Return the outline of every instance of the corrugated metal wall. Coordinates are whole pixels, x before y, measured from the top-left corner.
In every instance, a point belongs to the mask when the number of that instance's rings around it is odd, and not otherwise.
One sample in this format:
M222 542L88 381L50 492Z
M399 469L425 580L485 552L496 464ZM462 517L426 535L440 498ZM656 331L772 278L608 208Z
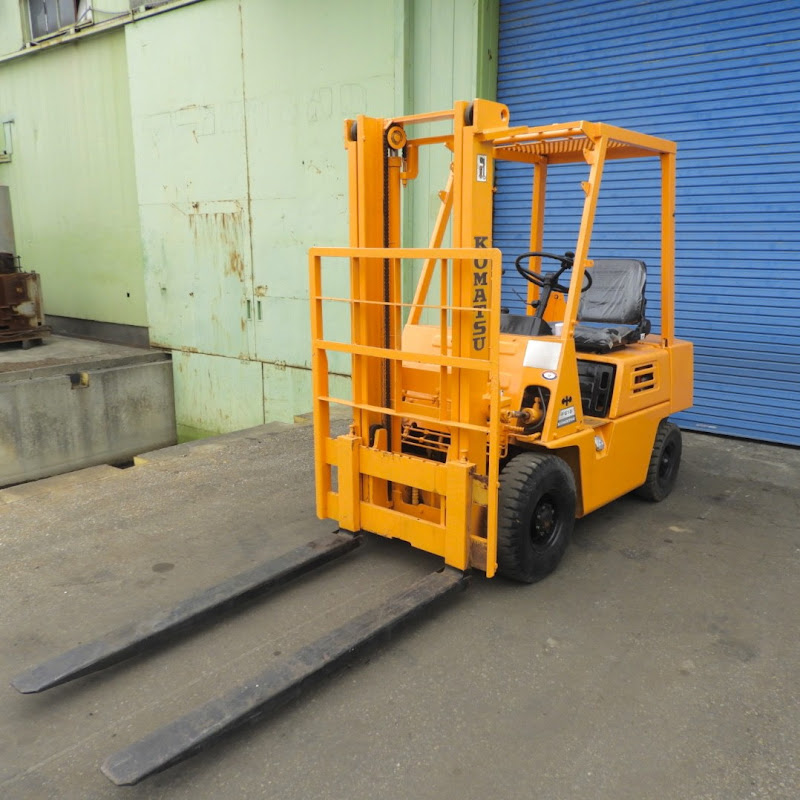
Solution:
M136 191L125 44L122 29L89 38L79 46L65 45L37 53L33 47L23 56L0 64L0 119L13 118L13 156L9 163L0 163L0 184L10 185L17 247L24 267L41 273L46 314L134 326L147 325L144 276ZM0 5L0 29L11 24L18 9Z
M696 342L695 406L676 418L685 427L800 446L800 197L798 193L800 134L800 5L794 0L755 3L730 0L709 3L669 0L658 2L575 0L569 3L522 0L501 0L498 100L510 106L512 123L537 124L584 119L604 121L672 139L679 143L677 217L677 333ZM604 179L591 256L623 255L643 258L649 265L648 313L657 320L658 220L658 171L655 163L643 173L632 163L612 163ZM504 251L512 277L514 256L527 250L530 172L519 165L499 164L494 243ZM583 195L577 183L583 176L571 167L551 170L544 249L559 252L574 247ZM521 308L512 286L504 302Z

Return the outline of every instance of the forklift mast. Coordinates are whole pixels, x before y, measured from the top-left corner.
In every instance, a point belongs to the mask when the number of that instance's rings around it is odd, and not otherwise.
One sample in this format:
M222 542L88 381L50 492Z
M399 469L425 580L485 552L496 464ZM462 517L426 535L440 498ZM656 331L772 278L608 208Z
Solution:
M337 518L344 529L375 531L444 557L447 564L463 570L476 561L492 575L495 557L484 531L495 528L499 454L499 379L497 354L499 330L501 256L491 245L493 177L492 143L476 135L476 131L504 128L509 113L503 105L479 101L471 107L462 102L446 112L385 120L363 117L344 123L350 182L350 248L313 248L311 256L312 350L318 515ZM452 208L452 248L441 247L447 215L441 214L429 249L400 248L401 186L416 177L419 147L442 143L453 151L453 176L442 204ZM413 311L417 316L423 307L436 319L437 338L434 347L419 353L403 340L403 325L412 309L403 299L402 280L407 262L423 261L422 285ZM322 260L327 268L349 266L349 295L338 299L350 307L350 341L332 342L323 323ZM333 350L351 355L353 399L331 396L328 375L328 354ZM330 405L335 402L352 407L353 423L346 437L330 436ZM415 140L407 138L406 127L440 121L451 122L452 134ZM425 305L433 273L438 273L438 296L433 304ZM333 491L332 468L336 470L337 491ZM409 453L430 452L432 458Z

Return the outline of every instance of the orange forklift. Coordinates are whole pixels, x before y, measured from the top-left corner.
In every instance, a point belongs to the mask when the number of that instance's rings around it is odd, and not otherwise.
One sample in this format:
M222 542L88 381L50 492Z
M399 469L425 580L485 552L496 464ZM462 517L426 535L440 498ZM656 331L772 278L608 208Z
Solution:
M692 344L674 337L674 251L675 143L600 123L578 122L537 127L512 127L506 105L480 100L440 113L385 119L360 118L346 123L351 208L349 248L314 248L311 252L312 336L318 515L337 520L341 528L396 538L443 557L447 565L532 583L553 571L564 552L576 519L633 490L650 500L662 500L674 487L681 455L681 432L667 417L692 405ZM645 315L646 266L637 257L590 258L590 244L603 173L610 160L658 158L661 171L661 320L654 327ZM528 286L526 315L508 314L501 306L502 254L492 247L495 162L502 159L531 165L533 198L528 253L507 255ZM401 248L401 188L418 175L419 148L438 145L452 150L452 170L428 249ZM585 196L578 240L562 255L542 252L547 170L574 163L586 163L588 178L574 188ZM352 369L352 398L331 397L327 365L332 353L346 353ZM347 436L329 436L330 407L333 402L351 407L354 421ZM335 298L323 291L324 271L346 268L349 294ZM422 261L412 302L403 303L406 262ZM420 123L445 122L452 129L439 136L413 136ZM349 309L349 329L343 339L331 313L338 302ZM453 247L441 247L449 220Z
M192 755L242 723L274 711L401 624L466 586L472 570L530 583L550 574L563 555L576 519L631 491L658 502L674 488L681 456L680 430L667 418L692 402L692 345L674 337L674 251L675 145L669 141L600 123L580 122L534 127L510 126L507 106L479 99L442 112L381 119L362 116L345 122L350 192L350 247L311 249L310 268L317 513L336 521L337 530L209 588L151 619L130 624L16 675L11 684L22 693L39 692L96 671L169 640L179 632L356 549L365 531L407 542L444 560L442 568L316 641L274 663L247 682L110 756L100 768L116 785L131 785ZM590 258L591 233L607 161L658 158L661 174L660 320L653 323L645 317L646 264L634 257ZM492 244L495 162L502 159L531 165L532 209L528 252L506 255L527 284L526 315L508 313L501 307L502 255ZM428 247L402 248L402 190L418 176L421 147L446 147L453 163ZM547 170L574 163L587 165L588 177L574 189L585 198L578 237L563 254L542 252ZM352 393L334 397L329 376L331 370L352 374ZM349 431L339 435L333 405L347 408Z

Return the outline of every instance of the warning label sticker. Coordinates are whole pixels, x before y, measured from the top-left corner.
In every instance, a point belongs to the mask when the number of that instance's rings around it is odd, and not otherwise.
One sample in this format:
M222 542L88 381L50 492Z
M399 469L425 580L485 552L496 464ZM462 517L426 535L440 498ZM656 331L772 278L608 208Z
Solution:
M477 159L476 180L480 182L486 182L488 177L487 166L487 155L478 155Z
M576 421L576 413L575 406L569 406L561 410L560 410L558 414L557 427L561 427L572 423Z

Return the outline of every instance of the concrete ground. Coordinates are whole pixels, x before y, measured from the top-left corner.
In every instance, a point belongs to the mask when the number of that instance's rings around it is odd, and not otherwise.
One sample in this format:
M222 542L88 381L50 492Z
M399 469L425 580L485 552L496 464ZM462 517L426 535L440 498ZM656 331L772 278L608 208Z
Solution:
M626 497L577 523L573 544L556 574L531 587L476 578L469 590L282 711L227 738L212 749L133 788L117 789L97 770L104 757L247 678L438 566L438 560L396 542L374 539L343 561L170 646L35 697L0 688L0 798L257 798L354 800L452 798L632 798L800 798L800 649L797 600L800 571L800 451L686 434L682 471L674 494L659 506ZM158 452L127 471L103 466L0 491L0 555L3 565L0 670L7 679L34 663L132 619L168 607L190 593L333 528L314 518L311 429L267 426Z

